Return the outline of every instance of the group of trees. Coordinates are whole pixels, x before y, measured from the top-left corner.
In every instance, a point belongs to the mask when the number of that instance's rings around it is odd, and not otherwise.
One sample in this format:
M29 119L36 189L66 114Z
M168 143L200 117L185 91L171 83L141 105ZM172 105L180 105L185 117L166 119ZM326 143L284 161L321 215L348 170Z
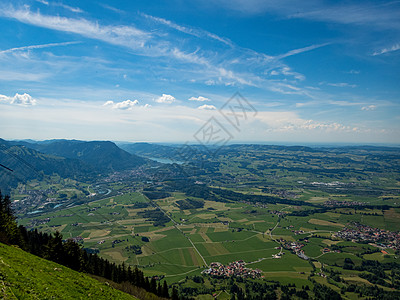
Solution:
M139 212L137 213L140 215L149 220L153 222L153 226L163 226L170 221L170 217L169 219L159 208L158 208L151 210L147 210Z
M179 200L176 202L181 210L197 209L205 207L204 206L204 200L199 199L195 199L188 198L180 200Z
M10 197L5 195L4 198L0 191L0 242L7 244L17 245L24 250L38 256L55 262L77 271L99 276L113 281L117 283L123 283L139 287L160 297L169 298L169 292L166 280L162 284L154 278L148 279L137 267L133 268L130 266L116 264L100 257L96 254L88 253L77 243L70 239L63 241L61 233L57 232L54 235L40 232L36 230L28 231L24 226L18 226L12 211Z

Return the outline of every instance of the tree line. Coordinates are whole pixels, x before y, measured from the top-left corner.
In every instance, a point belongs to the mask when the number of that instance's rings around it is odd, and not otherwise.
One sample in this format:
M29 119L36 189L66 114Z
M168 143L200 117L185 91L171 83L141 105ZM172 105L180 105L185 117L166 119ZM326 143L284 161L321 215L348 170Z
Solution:
M77 243L70 239L63 241L62 235L57 231L54 235L34 230L29 231L23 226L18 226L15 217L11 208L11 201L9 196L3 196L0 191L0 242L9 245L17 245L23 250L45 259L53 261L77 271L99 276L117 283L122 283L142 288L151 293L163 298L169 298L170 296L167 282L164 280L163 284L158 281L154 277L150 279L144 276L143 272L136 267L127 266L124 264L118 264L112 263L106 259L100 257L96 254L88 253ZM179 299L176 290L173 290L173 299Z

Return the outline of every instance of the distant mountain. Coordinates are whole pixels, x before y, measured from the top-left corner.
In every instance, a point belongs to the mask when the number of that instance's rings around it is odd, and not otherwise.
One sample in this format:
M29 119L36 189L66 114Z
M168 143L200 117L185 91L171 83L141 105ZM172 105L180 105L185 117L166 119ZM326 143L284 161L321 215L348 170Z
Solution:
M102 141L89 142L73 140L54 140L41 142L13 141L7 141L0 139L0 182L0 189L4 191L9 191L11 187L15 187L19 182L25 182L34 179L40 179L45 175L57 174L64 178L73 178L81 180L90 179L99 174L125 170L134 168L139 166L145 164L148 160L129 153L121 149L112 142Z
M124 150L132 154L133 154L146 157L165 158L170 158L171 155L176 151L179 146L173 147L175 146L168 146L156 144L141 142L139 143L123 143L119 144L119 147Z
M11 186L15 186L19 182L25 182L29 180L37 178L40 179L45 174L49 175L56 173L62 177L79 178L95 175L98 173L94 167L84 162L77 159L73 159L46 154L37 151L22 145L12 145L14 144L1 139L0 140L0 164L3 165L0 169L0 190L7 191Z
M90 141L90 142L74 140L51 140L37 143L19 142L12 142L12 143L25 146L46 154L59 156L71 159L77 159L85 163L102 172L113 171L119 171L137 167L147 162L145 159L127 152L118 147L117 145L109 141Z

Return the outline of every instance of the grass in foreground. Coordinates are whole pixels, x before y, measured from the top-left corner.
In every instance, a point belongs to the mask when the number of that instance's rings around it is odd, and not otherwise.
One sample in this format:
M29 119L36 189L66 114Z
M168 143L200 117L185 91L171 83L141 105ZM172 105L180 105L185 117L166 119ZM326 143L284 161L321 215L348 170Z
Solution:
M138 299L113 288L106 283L102 283L82 273L77 272L58 264L38 257L23 251L18 248L0 244L0 298L5 299L105 299Z

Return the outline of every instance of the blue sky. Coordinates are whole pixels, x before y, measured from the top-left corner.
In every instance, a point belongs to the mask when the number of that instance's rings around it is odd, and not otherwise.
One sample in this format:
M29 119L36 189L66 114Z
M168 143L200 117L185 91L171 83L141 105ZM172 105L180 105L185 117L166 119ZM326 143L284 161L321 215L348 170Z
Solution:
M280 142L309 143L323 142L364 143L400 143L400 1L291 1L232 0L154 1L98 1L3 0L0 5L0 129L5 139L43 139L60 138L94 140L173 142L199 142L199 130L214 120L213 130L228 133L232 142ZM242 114L233 111L240 108Z

